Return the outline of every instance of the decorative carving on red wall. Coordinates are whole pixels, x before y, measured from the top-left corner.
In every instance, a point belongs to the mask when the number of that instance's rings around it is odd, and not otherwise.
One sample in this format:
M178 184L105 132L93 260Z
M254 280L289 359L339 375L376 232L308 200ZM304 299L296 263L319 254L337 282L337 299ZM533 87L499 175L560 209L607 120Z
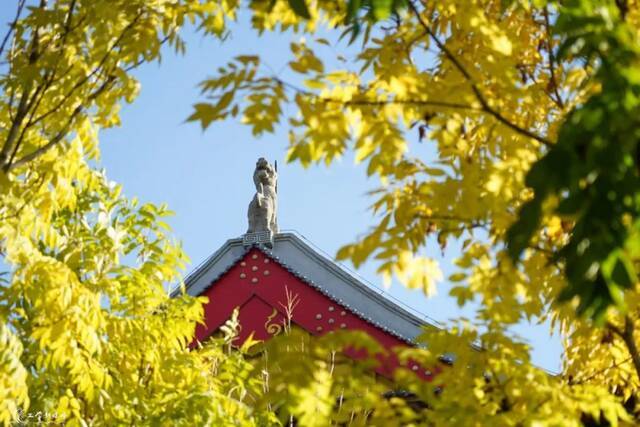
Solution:
M353 310L323 293L258 247L254 247L249 250L212 283L200 294L208 297L209 301L205 306L205 324L197 326L196 333L197 340L204 341L227 321L235 308L239 306L239 321L242 326L237 341L238 346L252 334L254 339L267 340L273 336L279 334L289 326L294 325L313 335L322 335L338 329L357 330L365 332L378 341L383 348L390 349L394 347L412 345L408 341L380 328L364 318ZM378 355L378 359L382 362L377 372L388 377L399 364L394 355ZM435 367L429 370L410 361L408 368L412 370L421 378L430 381L436 371Z

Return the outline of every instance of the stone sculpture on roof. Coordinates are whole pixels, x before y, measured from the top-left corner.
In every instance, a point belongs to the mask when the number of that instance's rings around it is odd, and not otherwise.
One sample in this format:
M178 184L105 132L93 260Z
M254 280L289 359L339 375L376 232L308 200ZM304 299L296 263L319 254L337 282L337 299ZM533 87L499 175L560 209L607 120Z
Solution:
M248 212L248 227L247 234L259 234L263 233L272 236L278 232L277 217L277 169L272 166L265 158L259 158L253 176L254 183L256 187L256 193L249 205Z

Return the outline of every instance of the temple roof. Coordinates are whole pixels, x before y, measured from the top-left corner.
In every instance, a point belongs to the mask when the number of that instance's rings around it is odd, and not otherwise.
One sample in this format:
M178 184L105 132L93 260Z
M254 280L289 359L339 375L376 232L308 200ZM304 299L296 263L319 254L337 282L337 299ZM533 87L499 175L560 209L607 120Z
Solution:
M271 249L261 244L249 244L241 238L231 239L196 268L185 280L186 290L190 296L202 295L254 248L261 251L295 276L370 324L409 343L413 343L424 327L434 327L434 325L407 310L381 290L367 284L336 262L315 248L302 237L293 232L285 232L274 235Z

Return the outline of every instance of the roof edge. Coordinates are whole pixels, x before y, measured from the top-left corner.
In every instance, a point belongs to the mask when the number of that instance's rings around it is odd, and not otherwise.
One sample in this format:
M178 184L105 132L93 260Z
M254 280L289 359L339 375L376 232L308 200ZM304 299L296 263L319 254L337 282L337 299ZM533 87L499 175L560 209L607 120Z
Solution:
M276 236L276 242L281 235L281 240L289 240L297 247L304 252L320 262L326 267L361 290L368 295L387 308L397 313L403 317L408 321L418 327L428 326L432 327L441 328L427 319L423 319L391 300L393 297L374 285L366 283L340 263L330 258L326 255L313 248L310 242L302 236L294 232L284 232Z
M191 294L202 293L231 268L250 250L255 247L278 260L282 265L307 283L312 284L312 280L285 259L281 258L277 250L278 242L286 242L312 261L336 276L338 280L347 283L365 298L387 311L393 314L416 329L431 328L441 329L443 327L431 321L420 317L409 311L410 307L404 307L403 303L381 289L361 278L308 241L305 237L294 231L280 232L274 236L274 248L269 248L260 244L244 245L242 237L228 239L221 247L195 267L183 280L186 292ZM217 272L203 284L200 279L218 264ZM398 332L391 330L392 334L413 342L416 337L405 337ZM170 293L171 297L179 295L181 291L180 286L176 286ZM378 324L372 319L366 319L373 323ZM237 252L234 256L230 251ZM197 289L193 289L197 285Z

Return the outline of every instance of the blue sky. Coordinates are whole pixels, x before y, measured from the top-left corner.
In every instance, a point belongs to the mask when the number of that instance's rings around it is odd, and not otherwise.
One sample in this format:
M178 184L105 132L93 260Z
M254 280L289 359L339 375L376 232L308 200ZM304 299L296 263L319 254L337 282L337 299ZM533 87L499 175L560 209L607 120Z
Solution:
M167 49L160 64L146 64L135 73L141 83L141 94L134 104L123 106L120 127L101 132L102 163L110 178L122 184L126 195L135 196L146 202L167 203L176 214L169 222L191 260L190 270L222 245L226 239L238 237L247 230L246 210L254 192L252 173L257 158L264 157L279 164L279 224L281 229L297 231L322 250L333 256L339 247L353 241L374 223L368 209L371 200L364 194L378 185L377 180L367 179L364 167L356 165L349 155L329 167L315 166L305 170L297 164L286 164L287 129L283 126L274 134L256 138L251 135L250 129L233 120L214 124L203 132L197 123L185 123L194 103L200 101L198 83L237 54L259 54L272 70L287 79L286 67L290 35L268 35L258 38L241 19L225 42L220 42L188 30L183 34L187 42L187 54L179 57ZM461 310L448 295L448 283L440 283L437 296L428 299L420 292L409 291L395 283L386 292L426 316L441 321L461 316L473 317L471 309ZM531 343L534 363L549 370L558 371L561 348L558 337L550 337L547 325L522 325L514 330ZM460 249L454 245L442 256L436 244L426 250L441 263L445 276L452 271L452 261ZM375 273L375 264L368 263L357 271L364 279L381 287L381 280ZM0 9L0 22L8 22L13 12L13 6ZM411 144L416 155L429 156L423 144Z

